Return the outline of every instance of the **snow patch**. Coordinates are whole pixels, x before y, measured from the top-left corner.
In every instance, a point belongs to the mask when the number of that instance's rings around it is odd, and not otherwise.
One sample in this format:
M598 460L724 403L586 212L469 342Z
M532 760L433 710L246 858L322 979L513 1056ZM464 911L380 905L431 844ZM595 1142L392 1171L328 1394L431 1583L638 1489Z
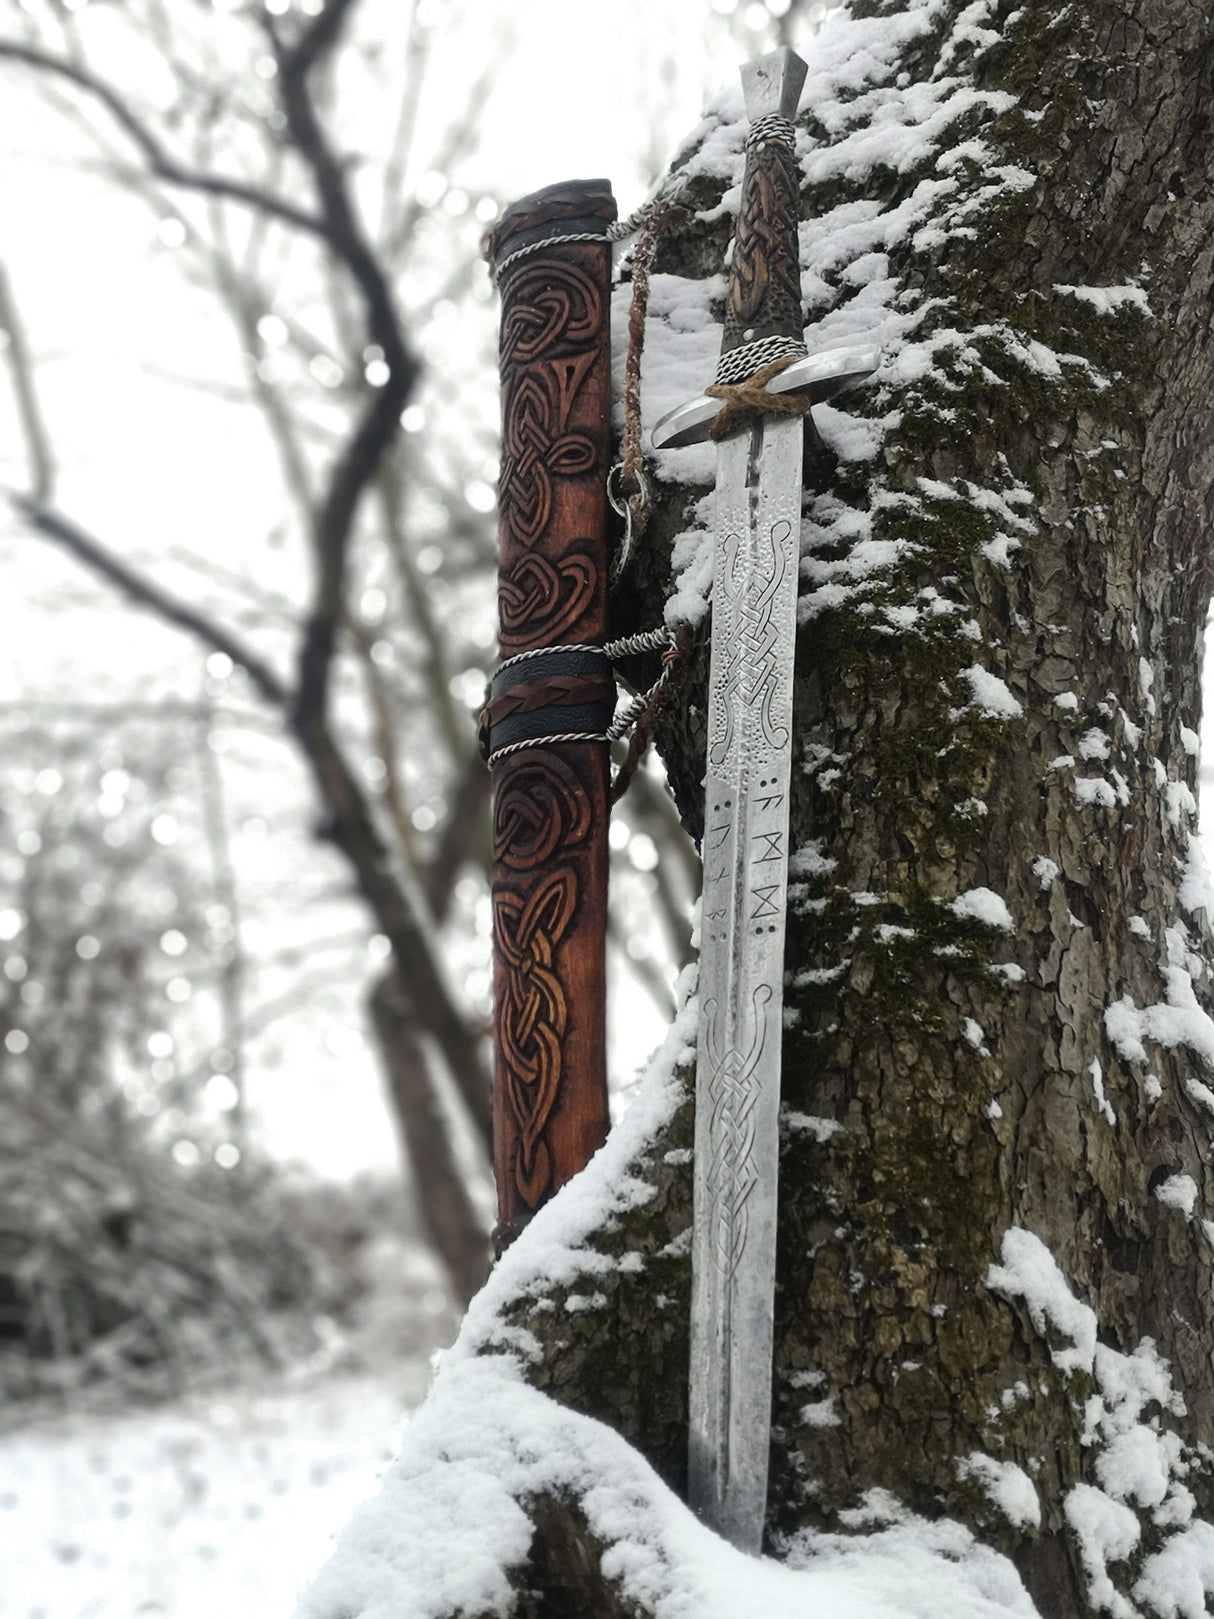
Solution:
M1013 931L1013 919L1005 901L991 889L984 887L977 887L961 894L948 904L948 909L959 917L978 921L990 926L1009 932Z
M1098 1109L1110 1125L1115 1127L1117 1123L1116 1115L1106 1096L1104 1088L1102 1067L1098 1059L1093 1058L1089 1066L1089 1072Z
M1033 874L1037 878L1039 886L1043 891L1049 889L1060 874L1061 869L1058 863L1046 856L1041 855L1034 860L1032 868Z
M1002 679L975 663L960 672L962 676L970 685L972 705L985 716L1002 719L1013 719L1023 714L1023 708Z
M980 1452L974 1452L958 1463L958 1476L977 1482L1000 1512L1016 1528L1039 1528L1041 1523L1041 1506L1036 1488L1027 1474L1014 1463L997 1459Z
M1004 1233L1001 1245L1001 1264L991 1264L984 1279L988 1289L1023 1301L1035 1329L1044 1337L1050 1329L1071 1342L1069 1347L1050 1347L1051 1359L1061 1372L1092 1371L1096 1348L1097 1322L1095 1312L1075 1298L1047 1246L1033 1233L1022 1227L1011 1227Z
M819 1144L823 1144L842 1131L843 1127L838 1121L818 1116L809 1115L789 1109L781 1109L780 1121L789 1133L811 1135Z
M817 1429L835 1428L843 1424L839 1413L837 1398L832 1395L824 1400L804 1406L800 1410L798 1419L801 1425Z
M1122 1561L1134 1551L1140 1537L1140 1526L1136 1514L1094 1486L1081 1482L1073 1486L1064 1500L1064 1513L1079 1543L1080 1554L1088 1577L1089 1593L1094 1604L1112 1614L1114 1619L1135 1619L1134 1608L1115 1588L1108 1574L1108 1563Z
M1130 306L1148 318L1153 315L1147 296L1141 286L1131 283L1121 285L1100 287L1078 285L1054 284L1053 291L1059 295L1071 296L1095 309L1100 315L1112 315Z
M1175 1173L1155 1187L1154 1196L1164 1206L1176 1209L1183 1213L1187 1221L1191 1220L1198 1196L1198 1188L1194 1179L1186 1173Z
M1147 1058L1145 1042L1149 1040L1167 1048L1183 1046L1195 1053L1209 1066L1214 1068L1214 1020L1198 1004L1189 971L1178 965L1171 965L1164 970L1167 1002L1139 1008L1128 995L1105 1010L1105 1029L1111 1042L1120 1055L1129 1061L1145 1062Z

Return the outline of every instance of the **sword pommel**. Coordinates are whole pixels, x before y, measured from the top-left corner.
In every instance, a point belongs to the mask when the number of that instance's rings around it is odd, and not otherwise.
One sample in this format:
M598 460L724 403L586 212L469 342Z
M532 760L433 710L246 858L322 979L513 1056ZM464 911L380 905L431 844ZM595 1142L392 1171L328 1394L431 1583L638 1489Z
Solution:
M790 121L795 114L807 72L806 63L790 48L785 47L747 63L740 69L747 115L753 125L762 117L774 115Z

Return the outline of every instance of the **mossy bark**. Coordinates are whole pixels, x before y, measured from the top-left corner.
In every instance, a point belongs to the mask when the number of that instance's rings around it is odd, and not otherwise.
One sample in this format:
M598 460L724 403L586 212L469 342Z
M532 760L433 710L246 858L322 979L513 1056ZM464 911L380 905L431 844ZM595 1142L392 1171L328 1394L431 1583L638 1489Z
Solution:
M890 246L890 271L924 311L915 339L960 329L971 352L941 344L933 372L849 410L899 412L873 468L811 445L806 485L871 513L873 538L913 542L842 602L813 613L799 638L793 847L816 843L815 873L795 885L789 935L784 1091L789 1111L840 1127L790 1128L782 1161L771 1535L828 1525L875 1486L929 1516L950 1513L1014 1557L1045 1619L1089 1613L1089 1587L1061 1503L1092 1467L1082 1434L1089 1379L1061 1372L1027 1314L984 1284L1009 1226L1034 1231L1099 1320L1102 1341L1127 1353L1149 1337L1169 1362L1188 1415L1161 1419L1180 1433L1199 1510L1214 1510L1214 1483L1200 1449L1214 1445L1214 1297L1210 1246L1200 1216L1214 1196L1198 1058L1182 1045L1150 1045L1147 1064L1130 1062L1109 1039L1106 1008L1160 1003L1179 948L1201 1000L1205 915L1185 909L1202 644L1210 592L1209 513L1214 457L1214 349L1210 336L1214 190L1209 184L1214 31L1206 6L1182 0L994 4L980 24L993 37L956 49L958 3L941 5L899 65L912 85L939 78L944 41L958 83L1017 97L1015 107L963 112L919 166L804 189L806 219L853 197L890 207L930 174L939 152L980 134L987 155L955 162L975 198L970 233ZM570 1315L561 1298L519 1308L547 1349L536 1379L559 1398L612 1422L681 1488L685 1395L686 1257L663 1252L688 1219L689 1105L648 1166L661 1195L603 1246L644 1255L643 1268L614 1271L596 1307ZM699 830L704 656L659 734L673 787L689 829ZM1019 1463L1041 1498L1041 1528L1012 1525L957 1467L972 1452ZM659 619L667 587L664 549L702 491L666 488L631 605L639 622ZM695 277L720 270L728 223L691 217L664 239L656 270ZM1007 903L1011 931L949 905L972 889L990 889ZM1163 1178L1185 1173L1199 1189L1193 1218L1152 1195ZM1132 284L1146 294L1102 308L1064 289ZM984 704L967 672L976 665L1002 682L1014 704ZM983 179L1002 164L1032 180L981 201ZM697 180L696 206L715 204L722 190ZM926 612L927 589L950 605Z

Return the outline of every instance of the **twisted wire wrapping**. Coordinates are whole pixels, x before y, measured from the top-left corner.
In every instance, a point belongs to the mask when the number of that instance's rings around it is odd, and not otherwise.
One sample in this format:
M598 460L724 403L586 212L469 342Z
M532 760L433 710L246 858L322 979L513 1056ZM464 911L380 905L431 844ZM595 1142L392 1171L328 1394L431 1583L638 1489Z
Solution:
M745 147L749 150L761 144L777 142L786 146L791 150L795 150L796 128L792 121L778 113L771 113L758 118L749 126Z
M654 199L645 203L626 219L613 222L598 232L557 233L521 247L496 264L490 257L490 274L495 283L499 283L506 271L519 261L547 248L573 243L598 242L613 245L635 234L647 221L658 205L659 199Z
M733 349L719 358L714 379L714 386L731 386L743 383L759 370L777 360L803 358L808 351L804 341L786 336L773 335Z
M646 692L634 695L613 719L611 725L603 732L576 732L553 733L508 744L487 754L486 763L490 768L499 760L525 748L575 742L614 742L625 736L669 683L677 661L678 643L676 631L662 628L622 637L601 646L580 643L538 648L517 654L499 664L496 674L532 658L559 653L590 652L603 653L612 664L623 658L665 648L662 673Z

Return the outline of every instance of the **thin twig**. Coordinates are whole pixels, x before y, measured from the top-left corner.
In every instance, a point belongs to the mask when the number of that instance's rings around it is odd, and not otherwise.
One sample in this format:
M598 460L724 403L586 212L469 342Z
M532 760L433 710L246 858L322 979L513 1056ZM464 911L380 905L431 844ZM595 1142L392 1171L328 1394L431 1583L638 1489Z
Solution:
M120 93L112 86L82 66L43 50L11 39L0 39L0 59L17 61L67 80L103 105L115 121L142 152L152 172L166 183L240 202L316 236L327 237L325 220L267 191L236 178L194 169L174 158L145 124L133 113Z
M102 576L138 605L148 607L164 620L179 627L212 650L223 652L248 675L264 698L280 710L289 707L289 691L277 674L261 657L219 624L128 564L68 517L19 493L9 492L9 501L39 533L55 541L97 575Z

